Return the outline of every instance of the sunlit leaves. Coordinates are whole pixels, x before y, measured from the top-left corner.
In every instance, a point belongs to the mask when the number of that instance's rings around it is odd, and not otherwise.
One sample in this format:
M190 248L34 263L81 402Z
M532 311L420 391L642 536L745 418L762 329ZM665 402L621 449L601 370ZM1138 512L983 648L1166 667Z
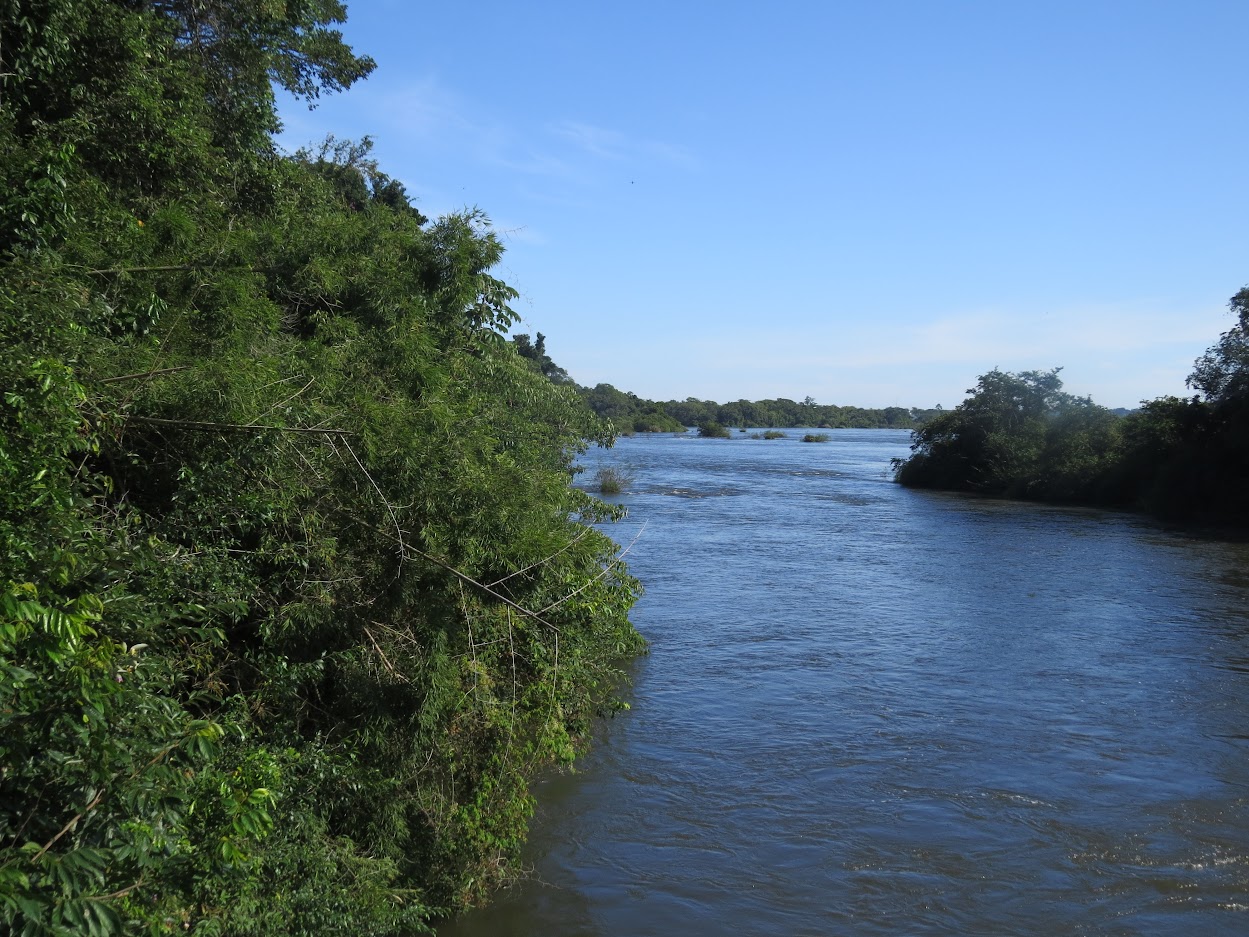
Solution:
M322 933L327 920L350 934L417 933L433 909L477 900L508 875L533 805L527 785L541 764L570 759L619 675L618 658L642 646L626 616L639 588L615 562L615 544L585 523L609 519L614 511L569 485L574 454L611 433L574 395L531 368L504 339L516 293L493 274L503 248L480 211L427 222L360 145L277 159L264 132L273 120L267 73L306 94L343 87L368 70L329 28L343 12L337 3L120 5L98 0L64 0L47 20L18 30L23 72L46 83L0 101L7 193L0 201L7 246L0 283L0 552L0 779L10 811L0 819L0 918L20 932Z

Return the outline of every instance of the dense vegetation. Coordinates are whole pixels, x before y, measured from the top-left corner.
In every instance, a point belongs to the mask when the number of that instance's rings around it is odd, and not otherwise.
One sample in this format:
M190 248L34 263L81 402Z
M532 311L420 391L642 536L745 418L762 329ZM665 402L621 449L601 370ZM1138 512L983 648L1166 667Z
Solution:
M699 424L697 428L698 434L701 438L722 438L726 439L731 438L731 433L729 429L716 421L707 421Z
M491 274L502 248L479 213L427 220L359 145L330 142L317 152L277 155L272 80L308 98L346 88L373 68L334 31L345 11L335 0L247 3L237 0L0 0L0 392L0 931L24 934L402 934L418 932L434 913L471 903L508 874L531 809L528 781L540 765L569 758L618 678L617 660L641 647L626 617L638 587L615 559L615 545L593 526L613 510L570 485L572 459L588 442L609 442L609 428L506 341L512 291Z
M1187 382L1197 393L1190 399L1166 397L1143 403L1140 409L1122 417L1091 402L1062 392L1058 370L1012 374L995 370L981 376L967 399L955 409L939 415L914 432L913 456L896 464L897 478L902 484L1051 501L1097 504L1141 509L1169 519L1249 526L1249 301L1248 286L1230 299L1236 322L1198 361Z
M621 431L651 432L680 431L687 427L711 423L743 428L795 427L846 428L912 428L941 411L892 407L877 409L817 404L810 396L800 403L784 398L756 401L741 400L723 404L691 398L661 402L646 400L607 384L600 384L592 388L580 387L579 391L590 407L601 418L611 421Z

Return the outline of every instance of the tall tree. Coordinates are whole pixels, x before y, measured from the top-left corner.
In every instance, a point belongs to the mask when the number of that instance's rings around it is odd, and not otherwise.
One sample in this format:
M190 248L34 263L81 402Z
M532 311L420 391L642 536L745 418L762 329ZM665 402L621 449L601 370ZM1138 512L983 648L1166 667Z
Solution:
M1224 404L1239 400L1249 402L1249 285L1238 291L1228 303L1236 322L1196 363L1193 372L1188 379L1189 386L1195 389L1207 400L1215 404Z

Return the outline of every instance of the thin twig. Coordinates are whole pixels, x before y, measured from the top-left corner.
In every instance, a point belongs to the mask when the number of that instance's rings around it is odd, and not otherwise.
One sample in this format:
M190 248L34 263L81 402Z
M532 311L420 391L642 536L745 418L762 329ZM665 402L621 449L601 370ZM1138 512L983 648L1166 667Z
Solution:
M604 577L622 562L624 556L632 549L648 525L645 521L629 545L616 556L599 574L576 590L553 603L540 610L537 614L541 615L567 601L586 589Z
M97 383L108 384L142 378L149 378L154 376L178 372L190 369L191 365L185 365L141 372L100 379Z
M372 634L366 626L363 630L377 652L383 664L390 673L397 679L404 683L410 683L407 677L397 670L389 660Z
M343 444L381 499L389 515L394 526L399 549L400 568L405 558L406 546L396 512L391 504L348 442L344 439Z
M559 628L540 617L540 613L536 613L527 609L467 575L445 562L408 544L405 550L451 573L458 578L502 602L508 607L560 634Z
M559 550L543 559L490 583L491 587L495 587L536 567L544 565L572 547L589 533L593 529L585 525L582 530L567 544Z
M290 427L254 424L235 424L200 421L184 421L132 415L127 417L127 421L147 424L171 426L196 431L255 432L253 431L270 431L292 433L315 434L349 437L359 435L353 432L341 429L309 427Z
M50 840L33 856L31 862L36 862L45 854L88 813L95 809L103 799L105 795L105 789L102 787L84 809L76 815Z
M106 895L96 896L91 900L109 900L124 897L143 886L144 880L142 875L139 880L127 887Z
M302 394L315 383L315 377L310 379L301 389L279 402L271 406L259 416L264 416L272 412Z
M516 724L516 710L519 693L519 687L517 669L517 656L514 641L512 614L511 610L507 609L508 638L512 680L511 709L511 718L509 723L507 741L503 759L506 764L511 751Z
M152 368L156 367L164 358L166 351L166 347L174 332L185 318L186 308L180 308L169 327L159 341L155 356L152 361ZM139 385L128 394L119 408L124 409L130 405L136 397L143 385Z
M248 265L236 266L215 266L208 264L182 264L178 265L160 265L94 269L86 271L90 275L102 275L149 272L181 272L209 270L223 272L270 272L275 268L269 267L257 267Z

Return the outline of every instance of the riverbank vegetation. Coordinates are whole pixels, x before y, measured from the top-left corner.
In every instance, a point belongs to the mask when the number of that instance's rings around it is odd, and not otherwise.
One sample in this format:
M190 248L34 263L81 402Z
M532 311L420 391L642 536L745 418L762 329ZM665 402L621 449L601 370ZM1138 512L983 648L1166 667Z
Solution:
M606 495L618 495L632 485L634 478L634 474L625 468L614 466L606 466L597 470L594 479L594 488L598 493Z
M801 402L781 398L757 401L740 400L723 404L691 398L661 402L642 399L631 393L621 391L609 384L600 384L592 388L579 387L578 391L591 409L601 418L612 421L618 429L632 429L638 432L669 432L713 422L723 425L744 428L808 427L827 428L913 428L942 411L897 407L875 409L817 404L810 396Z
M733 438L729 428L715 421L706 421L698 425L698 435L703 438L722 438L726 439Z
M510 874L532 807L528 781L542 765L570 760L619 675L617 661L642 647L626 616L639 590L594 524L614 511L571 485L573 457L589 443L610 443L610 427L543 368L541 343L526 356L505 339L514 291L492 274L503 248L478 211L428 221L361 144L335 143L287 157L275 151L273 81L306 98L346 89L374 67L341 41L342 5L331 0L259 5L230 0L142 4L79 0L27 4L0 2L3 49L0 108L0 865L0 931L31 934L408 934L422 931L433 914L473 903Z
M914 432L911 457L895 463L896 479L907 486L978 492L1000 496L1139 509L1166 519L1249 526L1249 343L1249 290L1246 286L1229 301L1236 323L1197 361L1187 383L1196 393L1190 398L1165 397L1143 403L1139 410L1121 417L1089 400L1064 393L1058 371L990 372L981 376L963 404L930 420Z

